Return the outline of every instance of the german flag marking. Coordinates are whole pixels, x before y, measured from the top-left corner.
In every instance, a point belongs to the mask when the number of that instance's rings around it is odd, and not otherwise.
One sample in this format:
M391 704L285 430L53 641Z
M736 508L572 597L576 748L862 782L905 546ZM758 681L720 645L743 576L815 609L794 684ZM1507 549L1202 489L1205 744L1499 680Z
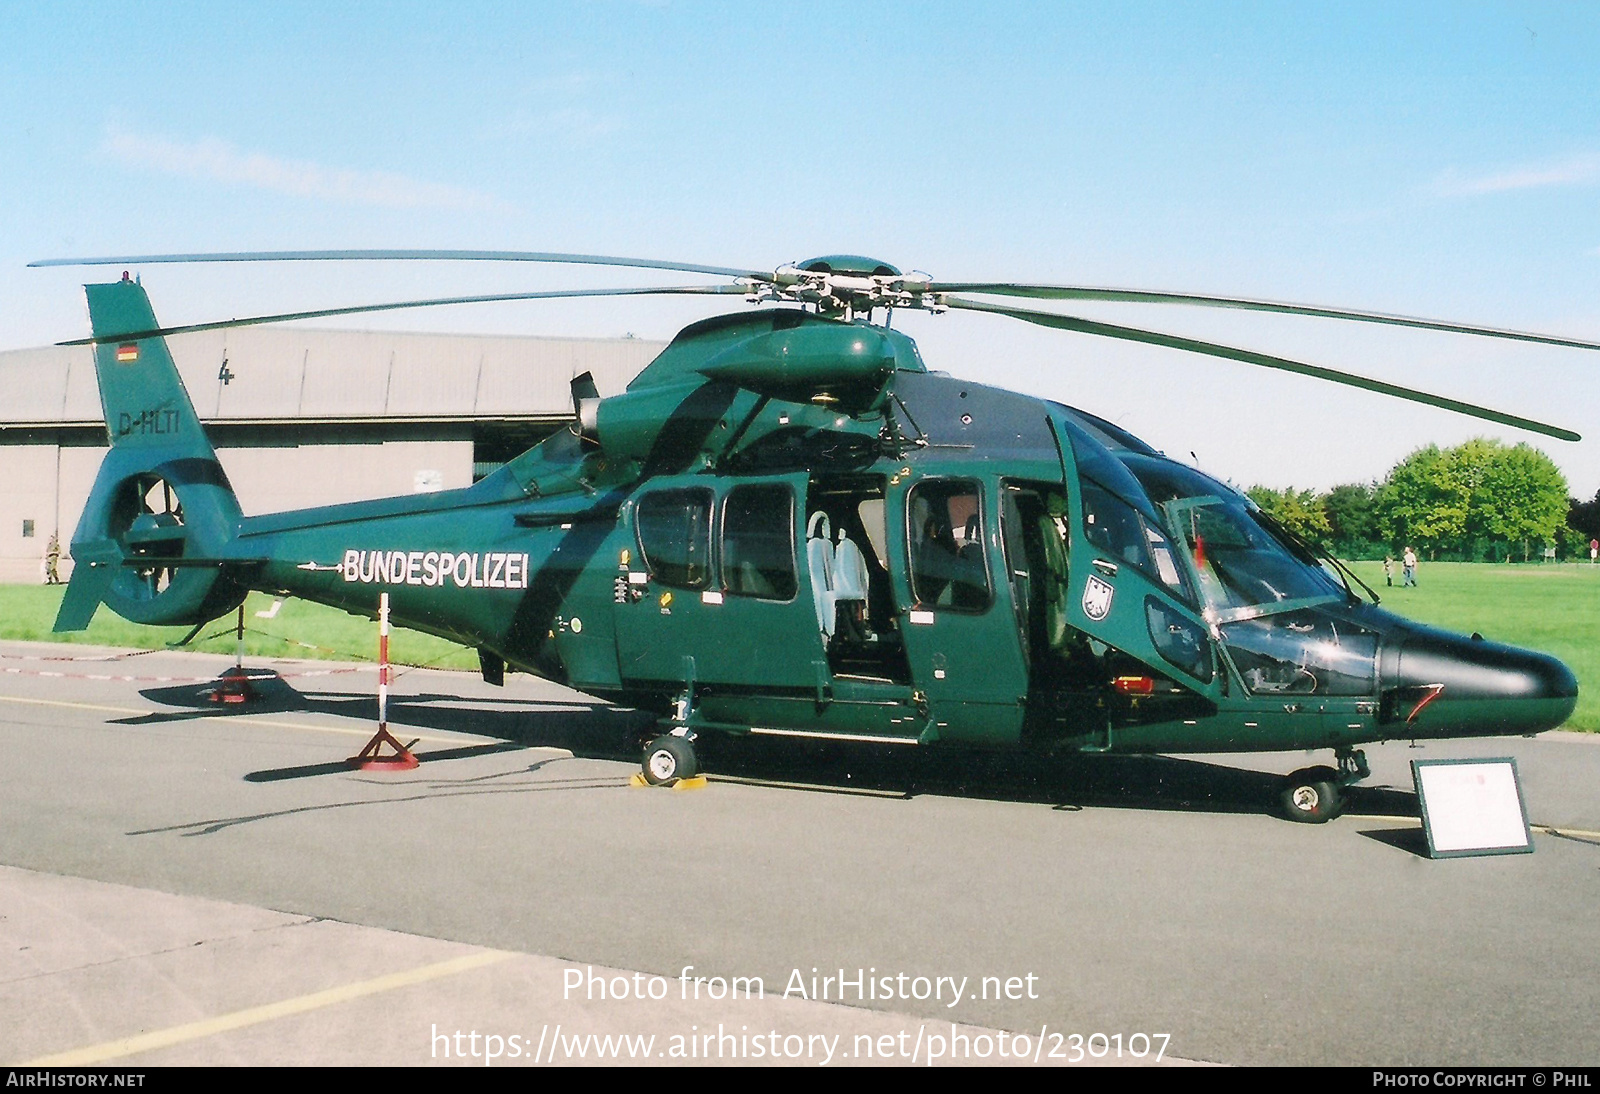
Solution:
M137 344L130 343L119 346L116 352L116 360L120 363L128 363L137 361L139 353Z

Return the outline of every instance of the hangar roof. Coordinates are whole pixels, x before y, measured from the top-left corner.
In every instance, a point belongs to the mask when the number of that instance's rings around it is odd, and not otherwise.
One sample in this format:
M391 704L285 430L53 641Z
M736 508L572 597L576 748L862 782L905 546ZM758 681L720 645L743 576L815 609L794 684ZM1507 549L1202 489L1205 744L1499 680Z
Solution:
M541 419L571 417L570 378L591 371L603 396L617 393L667 345L648 340L343 331L264 326L170 336L167 342L200 418L207 422L331 422L357 420ZM90 346L35 348L0 352L0 426L97 424L102 420Z

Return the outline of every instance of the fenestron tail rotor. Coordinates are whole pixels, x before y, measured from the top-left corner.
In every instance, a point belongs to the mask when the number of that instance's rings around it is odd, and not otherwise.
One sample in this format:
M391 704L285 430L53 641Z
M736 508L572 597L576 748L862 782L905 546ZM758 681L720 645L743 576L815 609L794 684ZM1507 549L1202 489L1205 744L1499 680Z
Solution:
M365 249L135 255L40 260L31 266L122 265L176 263L348 261L440 261L557 263L665 270L736 279L733 284L548 291L446 297L310 310L167 327L124 336L132 339L305 319L461 304L611 296L742 295L751 303L795 303L849 321L879 309L962 310L1001 315L1054 329L1149 344L1286 371L1447 410L1565 440L1580 440L1578 433L1557 426L1360 375L1267 354L1176 335L959 296L964 293L1025 299L1197 306L1360 322L1599 351L1599 341L1361 310L1203 294L1001 281L936 281L926 273L904 272L889 263L858 255L823 256L765 271L651 259L534 251ZM94 339L77 339L60 345L87 344Z
M135 476L125 487L125 497L110 530L132 566L131 581L126 591L140 599L154 600L172 584L176 571L169 561L184 555L186 531L182 504L172 484L156 474ZM148 564L139 564L144 557L150 560Z

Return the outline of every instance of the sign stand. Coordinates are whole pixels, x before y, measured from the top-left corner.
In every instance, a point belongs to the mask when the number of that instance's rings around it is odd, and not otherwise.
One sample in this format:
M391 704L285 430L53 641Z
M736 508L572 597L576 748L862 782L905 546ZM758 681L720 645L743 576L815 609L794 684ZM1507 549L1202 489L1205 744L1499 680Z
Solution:
M389 628L389 593L380 593L379 612L378 731L357 755L347 761L351 766L366 770L383 770L390 771L415 769L419 764L419 760L406 745L401 744L387 729L387 704L390 670L388 650ZM387 743L395 752L391 755L382 755L382 748Z
M1437 858L1501 854L1532 853L1534 848L1514 757L1437 760L1413 760L1412 765L1430 857Z

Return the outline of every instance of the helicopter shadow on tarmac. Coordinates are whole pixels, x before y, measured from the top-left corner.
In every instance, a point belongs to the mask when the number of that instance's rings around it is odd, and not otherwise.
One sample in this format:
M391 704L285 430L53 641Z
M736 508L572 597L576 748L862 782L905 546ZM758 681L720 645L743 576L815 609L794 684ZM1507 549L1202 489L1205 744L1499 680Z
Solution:
M1277 800L1283 781L1278 775L1187 758L1008 751L892 749L864 744L712 736L696 743L702 766L715 779L813 792L859 794L906 799L925 794L1048 805L1067 811L1092 806L1174 811L1278 815ZM499 738L491 743L416 752L423 764L533 748L560 748L579 758L636 763L655 722L650 715L601 704L570 704L427 693L390 698L389 713L392 731L404 741L407 729L458 732ZM257 698L248 704L225 706L214 701L207 683L141 690L149 701L178 709L115 720L116 724L149 725L239 714L317 713L375 723L376 705L373 696L300 691L271 670L253 670L250 679ZM1372 816L1416 818L1420 811L1414 792L1354 785L1345 789L1345 811ZM251 782L267 782L351 772L347 762L339 761L251 772L244 777ZM452 780L437 782L442 792L457 784Z
M891 794L908 798L923 794L1041 804L1068 811L1091 806L1173 811L1278 815L1277 800L1282 787L1282 776L1191 759L1149 755L1106 755L1012 751L997 752L954 748L935 750L887 750L867 745L820 743L803 745L753 737L702 742L698 747L712 775L759 783L774 782L800 789ZM1413 817L1419 815L1416 794L1384 788L1350 787L1346 792L1347 810L1370 815Z
M414 751L420 761L437 761L542 747L564 748L583 758L637 760L638 741L654 721L647 716L598 703L568 703L495 697L483 699L440 693L421 693L390 697L387 711L393 733L404 742L407 730L440 731L501 738L491 743ZM248 671L252 698L246 703L224 704L214 700L215 684L203 683L144 689L140 693L143 698L173 709L111 720L113 724L136 726L276 714L324 714L375 726L378 713L375 696L337 692L301 691L274 671L257 669ZM252 772L244 777L250 782L269 782L351 771L346 760Z

